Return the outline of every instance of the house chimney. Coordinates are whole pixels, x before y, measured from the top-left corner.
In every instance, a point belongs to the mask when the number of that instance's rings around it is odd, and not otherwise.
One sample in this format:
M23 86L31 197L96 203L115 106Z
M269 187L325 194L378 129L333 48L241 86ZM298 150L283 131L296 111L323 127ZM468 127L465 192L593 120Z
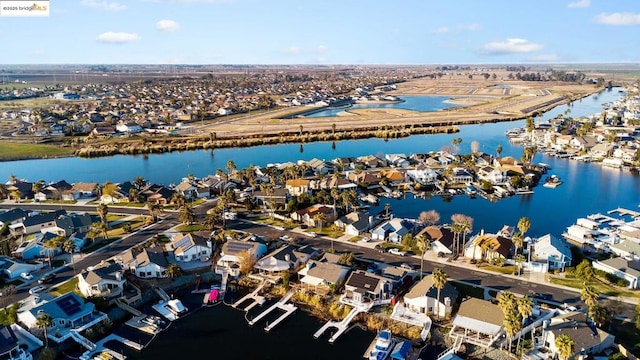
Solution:
M285 254L284 258L285 260L285 261L289 262L290 260L290 254Z
M371 214L368 218L368 222L369 226L373 226L373 220L374 218Z
M122 280L122 275L119 271L115 273L115 279L118 281Z

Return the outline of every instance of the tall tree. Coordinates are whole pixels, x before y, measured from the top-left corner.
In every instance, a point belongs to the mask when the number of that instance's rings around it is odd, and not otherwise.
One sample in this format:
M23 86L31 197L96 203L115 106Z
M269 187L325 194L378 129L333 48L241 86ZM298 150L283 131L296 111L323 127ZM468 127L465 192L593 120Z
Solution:
M436 224L440 221L440 214L435 210L431 210L427 211L422 211L419 216L419 221L427 226L432 226Z
M522 234L524 236L526 232L530 229L531 225L530 219L527 217L521 217L518 222L517 225L518 229Z
M52 317L48 314L43 312L43 313L39 314L36 319L36 326L44 331L45 348L48 348L48 336L47 329L53 325L53 321Z
M434 287L436 287L437 291L436 312L439 320L440 316L439 308L440 300L440 295L441 291L445 286L447 282L447 275L441 268L435 268L432 274Z
M430 241L428 237L423 234L421 234L415 237L416 243L416 244L421 253L420 277L421 281L423 277L423 275L424 255L430 248Z
M503 147L500 145L498 145L496 149L497 157L499 158L503 150Z
M168 276L172 279L174 279L182 274L183 271L181 267L178 265L174 263L167 265L167 276Z
M533 314L533 307L534 305L532 300L528 297L517 298L517 309L522 318L521 329L524 328L526 319ZM524 334L521 334L518 338L517 351L517 354L520 350L520 341Z
M155 202L147 202L147 208L149 213L152 218L153 222L156 222L159 215L162 213L163 209L161 205L159 203Z
M107 205L102 203L100 203L97 207L96 209L99 216L101 220L101 222L105 224L106 225L108 225L107 217L109 212L109 209Z
M55 252L60 245L64 239L64 238L60 236L57 236L43 243L46 250L49 263L49 266L52 267L52 258Z
M197 217L194 210L192 206L188 205L186 205L181 208L179 215L179 220L184 224L190 225L190 224L194 223L197 219Z
M315 221L316 227L320 230L318 231L322 231L324 223L327 219L325 214L323 213L318 213L313 216L314 223Z
M591 286L587 285L585 285L581 290L581 300L584 301L588 308L591 308L599 304L598 303L597 298L598 298L598 294Z
M76 246L75 242L71 239L66 239L62 244L62 249L70 254L70 257L74 274L75 276L75 268L74 253L76 250Z
M555 340L555 345L559 356L561 360L568 360L573 353L573 349L576 342L567 334L560 334Z
M227 179L229 179L231 178L231 174L237 169L236 165L234 161L230 159L231 160L228 160L225 167L226 167L227 171Z

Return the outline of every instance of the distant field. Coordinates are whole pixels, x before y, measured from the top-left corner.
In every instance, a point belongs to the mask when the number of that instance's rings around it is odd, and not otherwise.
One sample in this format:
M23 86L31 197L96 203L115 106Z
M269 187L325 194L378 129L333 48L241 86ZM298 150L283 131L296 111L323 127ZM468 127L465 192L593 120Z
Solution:
M49 105L54 103L57 101L52 99L44 97L45 98L34 98L19 100L12 100L0 101L0 110L19 109L27 109L35 107L39 107Z
M51 145L31 144L10 143L4 142L0 144L0 161L34 158L42 158L51 157L68 156L73 154L73 149L63 148Z

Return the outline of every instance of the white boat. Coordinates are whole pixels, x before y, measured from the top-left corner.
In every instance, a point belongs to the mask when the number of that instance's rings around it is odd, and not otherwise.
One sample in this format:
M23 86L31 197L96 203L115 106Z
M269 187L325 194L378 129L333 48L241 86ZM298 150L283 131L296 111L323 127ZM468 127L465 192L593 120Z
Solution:
M167 309L177 317L184 315L187 311L187 308L183 305L181 301L177 299L172 299L167 302L165 306Z
M369 355L369 360L383 360L387 358L392 350L394 345L394 341L391 332L388 328L384 330L380 331L376 340L374 347L371 351Z

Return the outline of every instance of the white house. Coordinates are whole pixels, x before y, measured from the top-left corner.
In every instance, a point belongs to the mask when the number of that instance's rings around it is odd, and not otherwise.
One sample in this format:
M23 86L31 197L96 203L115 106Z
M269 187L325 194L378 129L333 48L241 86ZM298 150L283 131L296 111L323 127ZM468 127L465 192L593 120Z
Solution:
M320 255L321 251L308 245L302 246L302 247L290 244L279 248L257 261L254 267L262 272L272 273L287 270L294 270L303 265L313 258L316 258Z
M327 262L322 262L311 260L298 272L301 284L303 284L308 288L329 290L331 286L334 286L342 282L344 282L350 270L348 267L333 263Z
M400 243L404 235L411 233L414 227L413 223L400 218L395 218L382 223L371 232L372 239L377 240L383 241L387 239L391 242Z
M640 279L640 262L632 260L628 260L618 257L613 258L601 261L594 261L592 265L594 269L600 270L626 280L629 282L629 288L634 289L640 288L639 277Z
M123 267L127 268L139 278L164 278L168 276L166 271L168 266L165 256L159 251L155 251L151 249L144 248L141 252L134 256L134 254L132 250L127 251L122 257Z
M482 347L487 348L493 345L501 336L503 332L503 323L504 315L501 309L496 305L488 301L475 298L469 298L461 303L457 314L453 321L449 335L453 340L461 336L462 342L473 344Z
M532 261L542 263L547 263L546 267L547 271L554 270L564 271L565 267L570 266L572 258L571 251L567 243L563 240L557 238L550 234L546 234L545 236L539 237L533 246Z
M406 170L406 175L414 181L419 183L422 185L432 185L437 182L438 174L436 171L422 164L420 164L414 168Z
M217 263L218 266L229 268L233 265L241 263L243 254L248 254L254 262L263 257L267 252L267 247L266 245L256 241L242 241L230 240L225 242L221 249L221 256Z
M77 275L78 281L78 288L82 295L87 298L92 296L110 298L121 296L123 293L126 280L123 276L122 268L119 264L107 262L104 262L94 267L83 271Z
M477 176L479 180L484 180L490 182L495 185L499 185L507 183L508 181L507 171L503 170L497 169L491 166L487 166L480 168L477 172Z
M355 236L359 236L368 231L377 224L379 218L369 215L369 211L354 211L342 217L334 222L334 225L344 230L345 234Z
M204 261L204 259L210 259L212 254L212 245L211 241L200 236L189 233L187 234L179 234L174 236L170 244L168 244L168 248L174 252L174 255L177 261L182 261L186 262L194 260L199 260Z
M568 335L574 342L573 351L569 358L575 358L574 356L582 355L579 358L585 357L591 354L597 354L610 347L614 347L614 336L592 325L587 319L587 314L579 312L572 312L551 318L549 324L543 327L542 339L541 343L548 349L553 357L558 356L559 352L554 341L561 335Z
M452 308L458 295L458 291L451 284L446 283L444 288L440 289L440 297L438 298L438 291L433 282L433 275L428 275L421 280L412 287L407 294L403 297L405 306L410 310L417 313L423 313L429 315L436 315L442 317L446 317L451 315Z

